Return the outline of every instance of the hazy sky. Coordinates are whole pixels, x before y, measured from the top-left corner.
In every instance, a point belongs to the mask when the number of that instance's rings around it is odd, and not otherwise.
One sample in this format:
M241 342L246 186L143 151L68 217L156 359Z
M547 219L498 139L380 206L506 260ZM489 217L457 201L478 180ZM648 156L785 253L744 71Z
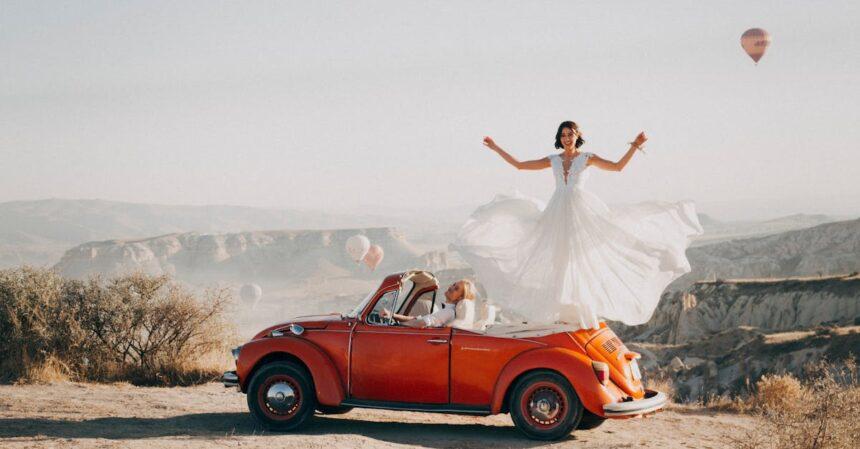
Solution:
M637 155L623 173L592 173L589 187L610 203L693 198L708 212L733 213L719 204L748 204L741 213L764 215L796 211L860 213L860 112L859 1L617 2L403 2L41 2L0 0L0 201L54 197L185 204L228 204L319 209L338 212L415 202L434 207L468 207L515 188L546 200L552 185L550 172L517 172L480 145L485 134L523 160L549 155L559 121L577 120L587 140L584 150L615 159L640 129L651 135L644 155ZM741 50L738 37L749 27L763 27L773 35L773 45L757 67ZM761 199L773 199L774 209L761 208Z

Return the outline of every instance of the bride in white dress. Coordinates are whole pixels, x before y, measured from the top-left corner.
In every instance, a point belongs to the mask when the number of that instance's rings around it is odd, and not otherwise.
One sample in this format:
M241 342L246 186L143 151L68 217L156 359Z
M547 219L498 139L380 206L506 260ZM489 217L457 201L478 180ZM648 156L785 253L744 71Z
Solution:
M628 206L611 208L583 187L591 168L620 172L647 139L643 132L638 135L624 156L616 162L606 160L592 153L579 151L584 141L575 122L567 121L559 125L555 147L564 151L538 160L518 161L487 136L483 143L519 170L552 169L557 186L545 208L539 201L521 196L498 196L472 213L452 245L472 267L490 297L505 310L531 322L564 322L584 328L598 328L601 320L612 320L634 325L647 322L655 309L661 294L668 284L691 270L685 252L692 236L703 233L692 202L649 202Z

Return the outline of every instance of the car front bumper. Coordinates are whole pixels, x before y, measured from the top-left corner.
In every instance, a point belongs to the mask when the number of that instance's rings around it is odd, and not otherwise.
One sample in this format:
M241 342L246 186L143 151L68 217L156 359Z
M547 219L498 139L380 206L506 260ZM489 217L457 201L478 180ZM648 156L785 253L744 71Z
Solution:
M221 381L226 388L235 387L239 387L239 379L236 371L228 371L223 373L221 377Z
M665 406L668 401L668 397L664 393L652 390L646 390L644 399L623 402L619 402L607 404L603 406L604 415L608 418L619 417L630 417L655 412Z

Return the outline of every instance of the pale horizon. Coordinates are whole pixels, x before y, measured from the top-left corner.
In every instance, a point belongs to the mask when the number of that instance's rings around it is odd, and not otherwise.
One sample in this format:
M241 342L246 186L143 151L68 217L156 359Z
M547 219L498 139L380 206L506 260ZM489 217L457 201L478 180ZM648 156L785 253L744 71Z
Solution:
M480 144L486 134L521 159L539 158L556 151L551 141L560 120L577 120L588 143L581 149L616 160L639 130L647 131L650 140L622 174L593 171L588 187L608 203L693 199L700 211L718 219L763 218L799 213L860 216L860 184L856 180L860 88L855 82L860 44L854 22L860 7L848 2L663 3L653 6L629 2L600 6L565 2L533 4L475 2L464 5L382 2L373 5L215 4L204 2L90 3L76 8L4 1L0 18L0 55L6 68L0 76L0 202L49 198L86 198L139 203L242 206L376 214L425 206L430 210L465 209L515 189L546 201L553 181L549 172L517 172ZM757 67L740 49L739 36L749 27L763 27L773 35L773 44Z

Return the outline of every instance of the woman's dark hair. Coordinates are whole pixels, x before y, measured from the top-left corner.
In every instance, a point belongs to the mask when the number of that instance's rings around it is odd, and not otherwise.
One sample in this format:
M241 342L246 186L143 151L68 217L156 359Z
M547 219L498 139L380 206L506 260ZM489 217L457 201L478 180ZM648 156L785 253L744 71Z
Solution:
M561 149L564 147L561 143L561 136L564 129L571 129L577 131L579 134L579 129L577 124L572 121L565 121L560 124L555 137L555 149ZM584 139L579 135L575 143L575 148L579 148L585 143Z

